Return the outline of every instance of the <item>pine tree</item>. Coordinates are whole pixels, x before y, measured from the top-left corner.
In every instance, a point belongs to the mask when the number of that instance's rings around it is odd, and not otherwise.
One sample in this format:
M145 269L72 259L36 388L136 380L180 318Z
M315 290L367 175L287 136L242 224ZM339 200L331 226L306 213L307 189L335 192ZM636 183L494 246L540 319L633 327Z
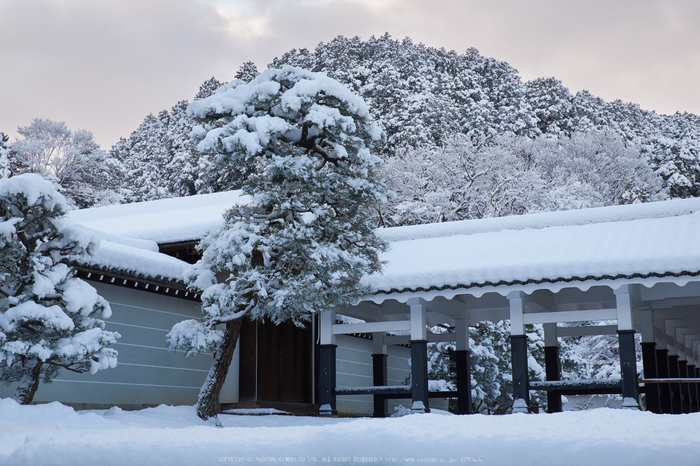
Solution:
M92 235L68 223L64 218L67 208L66 199L57 192L52 184L35 174L24 174L0 180L0 379L9 382L18 382L14 397L21 404L30 404L40 381L50 382L62 368L78 372L92 372L117 365L117 351L106 347L119 339L119 333L106 331L102 319L111 316L110 306L89 284L75 277L69 263L94 251L98 244Z
M371 210L386 197L386 188L373 174L381 160L371 152L382 137L381 130L373 124L364 101L326 75L287 66L282 69L269 69L248 83L236 79L207 99L193 102L188 110L200 123L193 132L201 151L215 150L218 155L214 162L215 169L226 170L230 165L251 164L256 168L243 185L243 191L252 197L250 204L235 206L225 213L223 227L201 240L203 256L186 277L191 287L203 289L203 317L201 321L185 321L176 325L168 335L171 347L185 349L188 354L216 347L215 360L199 396L198 415L204 419L216 416L216 401L225 378L244 318L266 319L276 323L292 321L299 325L308 321L314 313L351 302L370 291L359 282L362 277L380 270L378 256L385 246L375 235L370 220Z

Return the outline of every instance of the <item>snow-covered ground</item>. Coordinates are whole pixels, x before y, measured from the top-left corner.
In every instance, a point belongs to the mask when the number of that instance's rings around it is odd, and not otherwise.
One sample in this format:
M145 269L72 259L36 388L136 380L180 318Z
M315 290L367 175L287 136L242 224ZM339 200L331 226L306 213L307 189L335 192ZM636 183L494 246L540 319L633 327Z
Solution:
M645 412L602 409L546 415L462 416L439 414L412 415L386 419L335 419L281 415L221 415L222 429L198 420L193 407L161 407L129 412L115 408L103 411L76 411L58 403L34 406L21 406L7 398L0 401L0 464L8 466L53 465L204 465L226 463L321 463L342 464L387 463L401 464L425 462L447 464L479 463L490 465L700 465L700 439L697 433L700 414L676 415L657 415Z

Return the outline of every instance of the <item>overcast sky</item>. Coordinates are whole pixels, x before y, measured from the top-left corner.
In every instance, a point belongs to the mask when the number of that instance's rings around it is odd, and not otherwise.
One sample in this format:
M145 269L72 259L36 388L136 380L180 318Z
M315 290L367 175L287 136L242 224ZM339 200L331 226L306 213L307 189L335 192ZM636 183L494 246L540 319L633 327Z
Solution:
M230 80L243 62L252 59L262 71L273 58L293 48L314 48L320 42L327 42L339 35L367 38L387 32L397 39L409 36L413 41L462 53L473 46L486 56L509 62L525 80L551 75L561 80L573 93L584 88L607 100L619 99L639 103L643 108L663 113L686 111L700 114L700 1L696 0L281 0L0 0L0 130L15 137L17 128L38 117L67 122L71 129L89 129L106 150L122 136L127 137L149 113L172 107L178 100L192 98L203 81L213 75L222 81Z

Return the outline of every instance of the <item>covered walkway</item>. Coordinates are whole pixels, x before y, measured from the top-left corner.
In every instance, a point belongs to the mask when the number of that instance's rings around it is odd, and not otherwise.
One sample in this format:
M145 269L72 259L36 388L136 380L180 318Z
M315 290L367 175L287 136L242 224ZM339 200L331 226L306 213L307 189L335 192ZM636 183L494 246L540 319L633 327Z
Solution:
M655 203L377 230L390 243L384 274L366 278L374 293L353 307L323 312L318 328L320 347L319 401L321 414L334 414L337 396L360 393L375 393L375 416L386 416L385 400L389 396L411 396L413 412L429 411L431 396L448 396L428 391L427 343L449 339L456 342L457 389L458 411L465 414L471 412L468 326L482 321L510 320L511 334L514 412L527 412L530 389L548 391L548 412L561 411L561 395L579 393L621 393L624 407L640 409L640 391L645 393L645 409L659 413L682 413L700 410L698 391L700 328L700 200L690 199ZM621 380L560 380L559 338L568 336L618 334ZM374 387L335 387L335 339L337 334L372 333L374 344ZM387 345L411 344L412 387L386 387L385 366ZM544 324L547 381L529 381L525 324ZM644 379L639 380L635 344L635 334L641 334ZM426 327L441 324L455 326L455 333L430 335ZM565 328L558 323L605 321L605 325ZM335 313L361 320L354 323L337 323Z

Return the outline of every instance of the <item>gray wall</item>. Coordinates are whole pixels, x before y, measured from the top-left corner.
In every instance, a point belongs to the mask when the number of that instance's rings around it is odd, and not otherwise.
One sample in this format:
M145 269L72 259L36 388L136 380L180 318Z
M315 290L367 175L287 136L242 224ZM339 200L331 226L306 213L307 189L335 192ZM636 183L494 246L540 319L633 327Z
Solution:
M168 351L164 337L174 324L182 320L201 316L200 303L132 289L94 282L89 283L97 289L98 293L110 302L113 316L106 320L106 329L119 332L122 336L113 347L119 352L117 368L99 371L95 374L78 374L64 369L50 384L41 384L34 398L35 402L59 401L79 407L101 407L117 405L126 408L138 408L157 404L191 405L196 403L198 393L212 362L212 354L202 354L185 358L184 353ZM238 361L236 355L222 393L222 402L238 402ZM10 397L15 390L13 386L0 386L0 397Z
M105 320L107 329L119 332L122 336L113 347L119 352L117 368L99 370L96 374L78 374L64 369L52 383L40 384L34 402L58 401L80 408L99 408L119 406L125 409L134 409L162 404L175 405L192 405L196 403L200 388L211 366L213 356L209 353L185 358L184 353L169 351L164 338L174 324L182 320L201 317L200 303L138 290L95 282L88 282L111 304L112 317ZM337 335L337 386L372 386L372 341L345 335ZM388 384L404 385L410 373L409 364L410 348L388 346ZM373 411L372 395L338 396L338 411L343 414L371 415ZM238 403L239 353L237 349L219 400L223 403ZM411 399L389 401L390 414L400 404L410 408ZM9 386L0 385L0 397L11 397L15 388L13 384ZM442 407L441 400L431 400L431 407Z

